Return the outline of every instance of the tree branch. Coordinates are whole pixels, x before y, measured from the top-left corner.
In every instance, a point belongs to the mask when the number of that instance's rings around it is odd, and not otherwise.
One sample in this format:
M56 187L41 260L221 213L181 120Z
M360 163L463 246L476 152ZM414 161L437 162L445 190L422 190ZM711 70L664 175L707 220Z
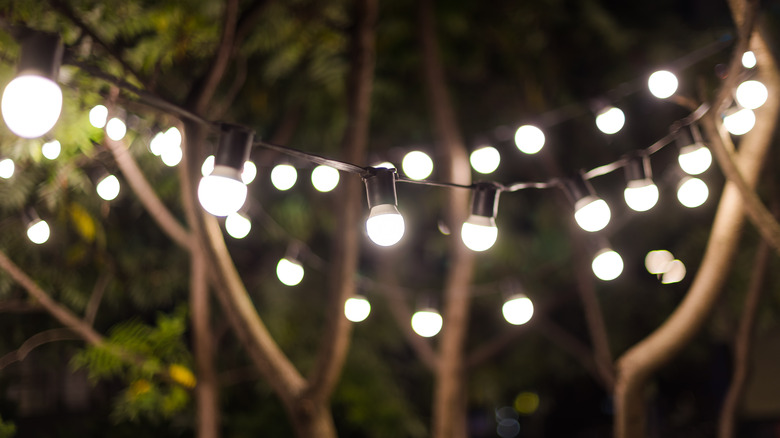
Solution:
M225 0L225 4L222 35L219 44L216 49L208 71L201 83L194 104L195 112L201 114L205 114L208 106L212 99L217 88L223 77L228 65L234 54L234 41L239 9L239 0Z
M113 277L113 272L107 270L101 273L94 287L85 311L84 321L93 327L97 312L103 297Z
M75 333L70 328L57 328L44 331L32 336L28 339L17 349L6 354L0 358L0 371L13 363L23 361L31 351L40 346L53 342L76 340L83 340L83 338Z

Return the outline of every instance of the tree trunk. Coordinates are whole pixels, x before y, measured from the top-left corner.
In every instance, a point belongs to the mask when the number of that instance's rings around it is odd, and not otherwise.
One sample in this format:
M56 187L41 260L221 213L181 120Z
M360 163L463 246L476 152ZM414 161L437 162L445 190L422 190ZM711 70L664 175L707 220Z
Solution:
M208 286L206 274L206 262L203 251L196 247L191 256L190 293L190 314L193 331L193 344L197 375L196 395L197 429L197 438L216 438L220 436L220 412L218 402L219 386L214 361L214 341L210 327L210 312Z

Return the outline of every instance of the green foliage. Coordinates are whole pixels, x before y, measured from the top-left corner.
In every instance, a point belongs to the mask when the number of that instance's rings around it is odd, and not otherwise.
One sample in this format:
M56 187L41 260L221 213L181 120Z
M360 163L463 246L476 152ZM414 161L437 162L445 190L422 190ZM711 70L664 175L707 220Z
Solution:
M13 438L16 434L16 427L13 422L5 421L0 417L0 438Z

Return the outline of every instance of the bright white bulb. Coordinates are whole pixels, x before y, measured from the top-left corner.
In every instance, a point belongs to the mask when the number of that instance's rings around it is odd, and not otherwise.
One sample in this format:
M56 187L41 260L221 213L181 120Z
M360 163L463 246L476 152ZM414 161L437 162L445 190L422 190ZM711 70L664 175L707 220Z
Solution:
M366 224L367 233L370 239L379 246L391 246L397 243L403 236L405 229L404 219L393 204L380 204L371 208Z
M677 194L679 201L685 206L689 208L694 208L700 206L707 200L709 192L707 185L701 179L688 177L684 181L679 187Z
M206 176L210 174L213 170L215 165L215 156L213 155L209 155L204 161L201 168L202 176Z
M282 258L277 265L277 270L276 270L278 279L284 284L288 286L296 286L301 282L304 276L304 268L300 263L292 259Z
M162 154L159 156L164 164L169 167L174 167L178 165L181 161L183 157L183 152L180 146L175 147L169 147L163 150Z
M433 170L433 161L428 155L420 151L412 151L405 155L402 161L402 168L405 174L410 178L414 180L422 180L430 176Z
M618 277L622 273L624 265L621 256L613 250L609 249L604 249L598 253L592 262L592 269L596 277L604 281L611 281Z
M244 164L243 169L241 176L242 181L247 185L254 181L256 177L257 173L257 168L254 162L250 161L246 161Z
M527 323L532 318L534 311L533 303L528 297L522 294L518 294L511 297L502 305L502 312L505 320L511 324L516 325L521 325Z
M744 108L729 114L723 118L723 124L727 131L733 135L743 135L750 131L754 127L756 120L754 112L748 108Z
M672 253L666 250L654 250L649 252L648 252L645 258L645 266L648 272L651 274L657 275L665 273L669 266L669 263L675 259Z
M683 262L679 260L674 260L669 262L664 273L661 278L661 282L664 284L668 284L680 282L684 279L687 272L685 266Z
M602 230L610 222L611 214L609 207L605 201L594 196L586 196L575 203L575 219L579 226L585 231L594 232Z
M698 175L709 169L712 162L712 154L708 148L700 144L694 144L681 148L678 158L678 161L682 170L691 175Z
M121 119L117 118L111 118L106 124L105 129L106 133L111 140L118 141L123 139L126 134L127 130L126 124Z
M757 63L757 60L755 54L751 51L747 51L743 54L742 59L742 63L745 68L751 69L755 67Z
M600 131L606 134L614 134L620 131L624 125L625 121L625 115L621 109L614 107L609 107L598 114L596 118L596 125Z
M166 138L165 133L159 132L151 139L149 147L151 153L156 156L160 156L166 148Z
M103 128L106 124L107 119L108 115L108 109L103 105L97 105L91 109L89 113L89 118L90 124L96 128Z
M658 188L651 179L644 179L642 180L637 180L629 181L624 193L624 197L627 204L631 209L639 212L643 212L648 210L655 206L659 198L659 192Z
M275 188L281 191L286 191L293 187L293 186L297 180L297 170L293 166L286 164L281 164L274 167L271 172L271 181Z
M181 148L182 138L181 132L179 131L177 127L170 127L165 133L166 141L168 146L171 147Z
M118 195L120 191L120 183L116 176L112 175L108 175L98 182L96 189L97 192L100 197L105 200L108 201L114 200Z
M371 309L371 305L367 299L357 296L359 297L353 297L346 300L344 308L344 312L347 319L352 322L362 322L369 316Z
M749 109L756 109L762 106L766 101L768 97L768 90L764 84L755 80L748 80L739 85L736 90L736 101L743 107Z
M175 127L171 127L166 132L158 132L153 138L150 143L150 151L156 156L165 156L167 153L170 156L175 156L176 152L170 152L170 150L181 150L182 136L179 130Z
M371 166L375 168L395 169L396 167L393 163L389 162L385 161L387 162L382 162L378 164Z
M482 174L488 174L494 172L500 164L500 155L497 149L491 146L484 146L472 152L470 156L470 163L475 171Z
M63 97L61 89L54 81L40 76L28 74L16 77L7 85L3 93L1 106L3 117L9 129L18 136L26 138L36 138L42 136L53 128L61 113Z
M338 170L332 167L324 165L317 166L312 172L311 177L312 184L318 192L331 192L338 184L340 175Z
M240 177L237 170L224 166L217 166L209 176L203 177L199 183L198 192L199 201L205 210L215 216L226 216L239 210L243 205L246 199L247 193L247 186L240 181Z
M469 249L479 252L487 250L493 246L497 239L497 229L494 218L477 215L472 214L462 226L461 236L464 243Z
M676 91L678 87L678 79L674 74L668 71L662 70L653 73L648 80L648 86L651 93L656 97L660 99L665 99L673 95Z
M235 239L242 239L246 237L251 230L251 221L243 215L237 212L227 215L225 222L225 227L228 234Z
M48 159L51 160L58 158L61 152L61 143L57 140L52 140L54 141L47 142L42 145L41 150L43 156Z
M426 309L424 310L418 311L412 316L411 323L413 330L419 335L423 337L432 337L439 333L443 325L443 320L440 314L435 309Z
M49 240L50 234L50 229L46 221L37 219L28 226L27 233L28 238L34 243L38 244L42 244Z
M7 158L0 161L0 178L8 179L12 177L15 171L15 165L12 159Z
M536 154L542 149L545 143L545 135L538 127L530 125L523 125L517 129L514 139L516 145L521 152L528 154Z

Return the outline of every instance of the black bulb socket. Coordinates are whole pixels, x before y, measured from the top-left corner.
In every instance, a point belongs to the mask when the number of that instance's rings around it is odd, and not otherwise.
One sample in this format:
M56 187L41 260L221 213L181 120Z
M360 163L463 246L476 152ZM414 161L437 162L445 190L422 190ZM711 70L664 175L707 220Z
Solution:
M486 217L495 218L497 214L498 202L500 193L496 184L489 182L479 182L474 185L471 208L471 214Z
M369 209L375 206L388 204L397 206L397 199L395 183L395 169L371 168L368 174L363 177L366 188L367 198Z
M237 170L240 172L243 170L244 164L248 159L254 139L254 131L243 126L224 123L220 125L221 131L218 148L215 157L215 166L226 166Z
M64 49L60 38L58 34L35 31L26 32L19 37L21 48L21 54L17 69L18 75L31 74L48 78L56 82L58 78L60 66L62 62Z

